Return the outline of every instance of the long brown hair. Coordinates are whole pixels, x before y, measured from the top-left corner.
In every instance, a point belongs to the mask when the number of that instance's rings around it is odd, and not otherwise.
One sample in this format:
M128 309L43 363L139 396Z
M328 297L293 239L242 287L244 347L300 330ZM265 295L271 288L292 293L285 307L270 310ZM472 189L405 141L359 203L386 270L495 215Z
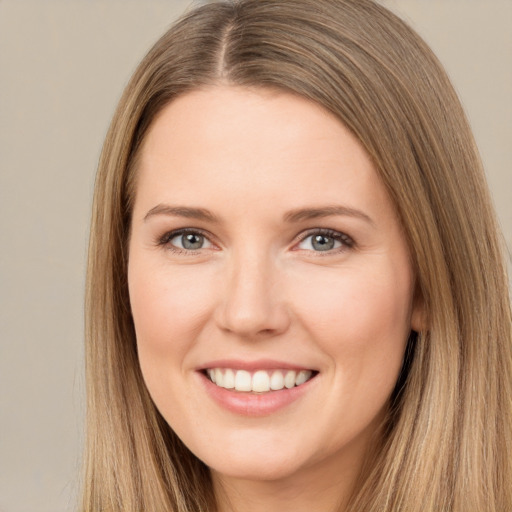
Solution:
M501 241L478 153L466 117L445 72L426 44L405 23L372 0L243 0L209 3L186 14L156 43L137 69L121 99L107 135L98 170L92 217L86 299L87 435L82 510L195 512L216 510L208 469L186 449L159 414L148 395L139 368L127 287L127 245L135 186L138 151L150 124L165 105L187 91L223 82L244 87L277 88L309 98L336 115L358 138L372 158L401 219L418 278L418 295L425 305L429 328L414 338L414 354L407 360L407 370L391 403L386 434L379 452L372 454L347 510L354 511L425 512L512 511L512 344L510 303Z

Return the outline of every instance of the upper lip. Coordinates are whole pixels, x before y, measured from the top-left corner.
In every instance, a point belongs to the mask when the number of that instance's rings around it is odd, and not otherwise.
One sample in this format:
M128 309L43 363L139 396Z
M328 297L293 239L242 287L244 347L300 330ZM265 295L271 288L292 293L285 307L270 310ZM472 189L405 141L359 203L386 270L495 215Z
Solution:
M197 368L199 371L214 368L228 368L236 370L244 370L249 371L282 369L293 370L311 370L315 371L315 369L309 366L276 360L270 359L260 359L251 361L236 359L220 359L218 360L213 360L201 365Z

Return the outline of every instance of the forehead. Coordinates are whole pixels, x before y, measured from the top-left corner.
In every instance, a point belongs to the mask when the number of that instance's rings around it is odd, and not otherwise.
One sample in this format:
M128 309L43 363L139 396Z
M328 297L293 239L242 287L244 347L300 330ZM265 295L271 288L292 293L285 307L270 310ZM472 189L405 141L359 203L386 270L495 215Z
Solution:
M219 86L188 93L176 99L161 111L149 129L142 149L139 168L137 196L153 195L152 201L169 201L177 197L190 202L196 200L211 201L216 197L227 199L224 208L234 207L237 200L258 204L262 201L271 202L275 207L292 208L306 202L357 203L359 207L388 201L384 189L365 150L348 129L333 115L317 104L296 95L278 91L225 86Z

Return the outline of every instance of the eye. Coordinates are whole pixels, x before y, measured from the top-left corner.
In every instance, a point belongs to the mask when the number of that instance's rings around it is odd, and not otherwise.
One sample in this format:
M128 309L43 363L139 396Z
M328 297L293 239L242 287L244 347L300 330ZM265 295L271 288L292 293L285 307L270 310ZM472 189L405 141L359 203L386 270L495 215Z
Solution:
M322 229L311 232L304 237L297 246L298 249L319 252L335 251L340 249L353 247L354 243L353 240L347 235L343 233L331 230L326 230Z
M195 251L210 248L213 246L206 236L200 232L191 230L180 230L165 234L160 241L161 245L168 245L171 249L180 251Z

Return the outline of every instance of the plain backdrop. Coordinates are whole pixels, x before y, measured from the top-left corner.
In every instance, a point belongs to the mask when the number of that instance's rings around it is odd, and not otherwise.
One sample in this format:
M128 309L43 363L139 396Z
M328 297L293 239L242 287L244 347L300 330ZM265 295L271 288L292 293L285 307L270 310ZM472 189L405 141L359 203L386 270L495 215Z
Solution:
M148 48L179 14L191 5L191 1L121 0L0 0L0 455L0 512L61 512L74 510L78 479L84 407L83 356L83 293L88 225L95 170L103 139L116 103L131 73ZM407 20L425 37L447 68L471 120L486 168L492 192L508 246L512 247L512 15L511 0L381 0Z

